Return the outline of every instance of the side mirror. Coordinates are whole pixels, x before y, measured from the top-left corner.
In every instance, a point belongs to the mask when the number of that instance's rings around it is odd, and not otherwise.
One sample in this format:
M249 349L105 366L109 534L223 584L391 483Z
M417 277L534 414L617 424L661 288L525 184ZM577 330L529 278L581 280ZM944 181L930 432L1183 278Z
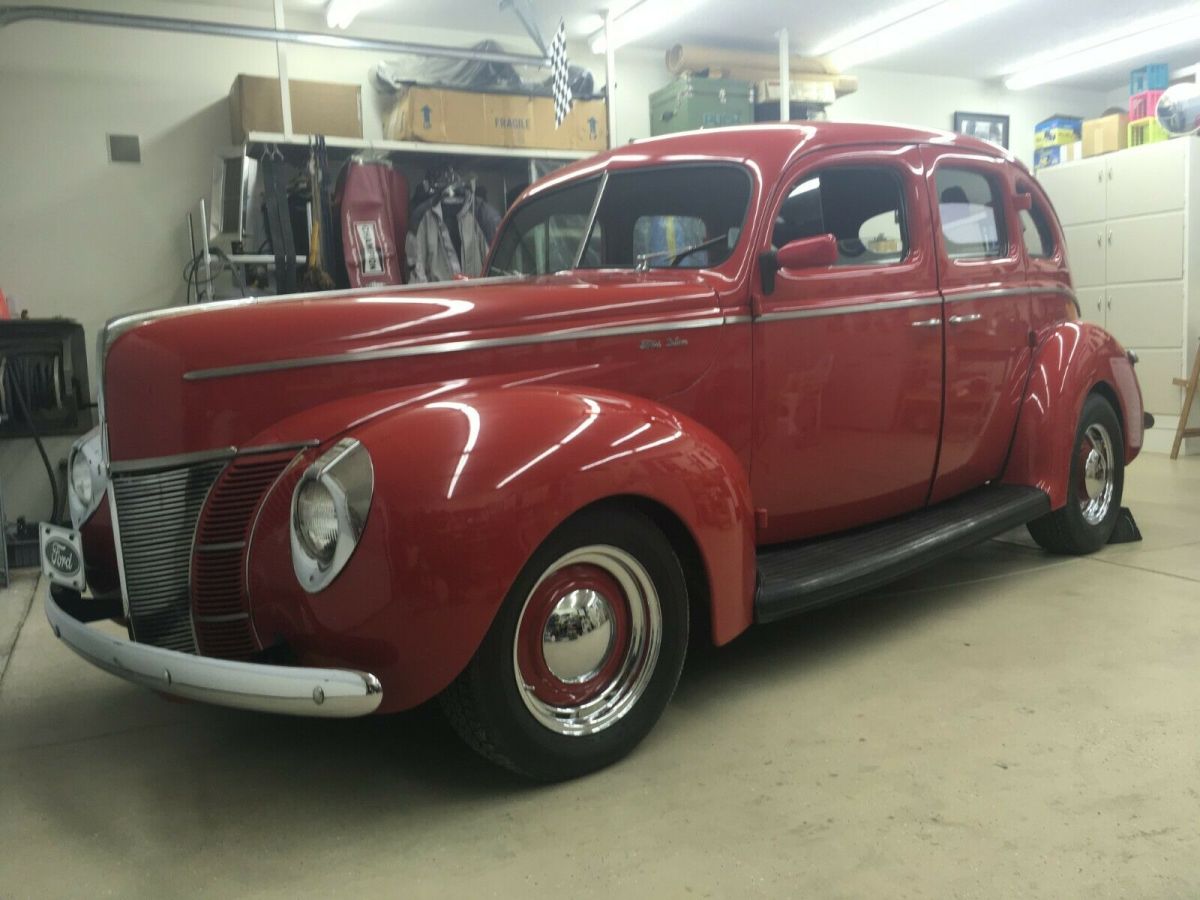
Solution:
M1017 211L1031 211L1033 204L1032 196L1029 192L1019 191L1013 195L1014 206Z
M768 295L774 291L776 273L780 270L805 270L830 267L837 262L838 254L836 238L831 233L789 242L777 251L767 251L760 256L759 260L764 292Z

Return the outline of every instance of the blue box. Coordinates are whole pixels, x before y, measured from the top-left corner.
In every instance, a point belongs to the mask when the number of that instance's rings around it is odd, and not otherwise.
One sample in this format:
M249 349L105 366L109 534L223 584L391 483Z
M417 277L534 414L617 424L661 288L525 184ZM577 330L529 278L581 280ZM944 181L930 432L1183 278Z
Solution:
M1039 149L1065 144L1073 143L1082 139L1082 118L1058 114L1040 122L1035 127L1035 147Z
M1130 76L1130 96L1149 90L1165 90L1169 85L1169 71L1168 64L1150 64L1131 71Z

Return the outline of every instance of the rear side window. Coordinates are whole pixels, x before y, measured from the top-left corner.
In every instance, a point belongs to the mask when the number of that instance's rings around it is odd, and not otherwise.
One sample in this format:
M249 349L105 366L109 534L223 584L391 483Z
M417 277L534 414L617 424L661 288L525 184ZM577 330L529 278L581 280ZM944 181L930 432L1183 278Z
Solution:
M1055 244L1052 230L1044 212L1035 202L1030 211L1023 210L1019 213L1023 239L1028 256L1032 258L1052 258L1055 254Z
M936 170L935 183L938 198L942 233L947 253L951 259L994 258L1005 256L1007 252L1004 227L1002 193L994 180L973 170L940 167Z
M865 167L832 168L803 176L792 185L777 215L772 234L772 245L777 249L792 241L827 234L835 235L838 251L838 265L853 266L894 264L903 260L909 252L901 182L898 174L887 167Z

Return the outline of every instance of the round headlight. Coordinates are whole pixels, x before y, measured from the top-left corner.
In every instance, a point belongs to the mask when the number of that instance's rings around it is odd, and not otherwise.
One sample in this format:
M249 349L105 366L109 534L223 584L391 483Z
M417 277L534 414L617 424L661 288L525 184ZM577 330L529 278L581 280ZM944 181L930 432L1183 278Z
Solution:
M296 496L295 515L296 532L306 552L320 564L327 565L332 559L338 542L339 524L335 500L329 489L318 480L307 480L300 488Z
M82 452L77 452L73 455L71 467L71 481L72 487L77 497L84 507L90 506L94 498L92 474L88 461Z

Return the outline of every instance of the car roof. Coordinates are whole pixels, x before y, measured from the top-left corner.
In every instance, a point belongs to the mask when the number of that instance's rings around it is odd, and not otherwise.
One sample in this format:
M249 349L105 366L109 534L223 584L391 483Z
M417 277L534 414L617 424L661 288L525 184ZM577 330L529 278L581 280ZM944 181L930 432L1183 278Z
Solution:
M865 144L931 144L954 147L1021 165L1009 151L979 139L950 132L887 124L842 122L796 122L792 123L766 123L684 132L634 141L565 167L537 184L530 193L535 194L583 174L648 165L714 160L734 161L751 165L761 171L764 181L775 179L793 157L821 148Z

